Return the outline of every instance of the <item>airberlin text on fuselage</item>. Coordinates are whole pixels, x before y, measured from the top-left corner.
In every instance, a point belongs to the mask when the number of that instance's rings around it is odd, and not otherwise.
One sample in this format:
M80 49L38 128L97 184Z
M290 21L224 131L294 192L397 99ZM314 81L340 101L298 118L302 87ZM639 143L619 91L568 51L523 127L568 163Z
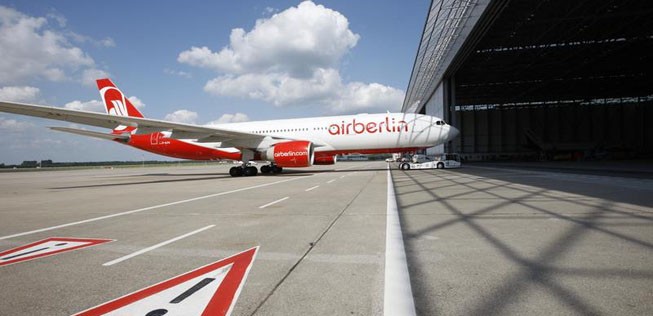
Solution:
M355 118L349 123L341 122L341 124L331 124L328 129L329 133L332 135L343 135L356 134L371 133L369 134L388 132L397 132L408 131L408 123L402 120L398 121L394 118L386 117L384 121L376 122L369 122L365 123L357 122Z

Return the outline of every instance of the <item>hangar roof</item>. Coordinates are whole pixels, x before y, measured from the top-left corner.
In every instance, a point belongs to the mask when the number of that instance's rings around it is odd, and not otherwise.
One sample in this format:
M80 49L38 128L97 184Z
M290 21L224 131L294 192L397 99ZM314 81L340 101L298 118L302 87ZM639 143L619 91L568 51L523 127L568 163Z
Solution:
M490 0L432 0L424 28L403 107L404 112L414 112L414 108L424 104L442 77L459 49L474 26L478 18Z
M453 59L444 70L423 61L437 59L423 57L422 46L430 47L423 42L435 35L426 26L415 63L404 106L404 110L416 100L428 98L435 87L434 78L439 81L444 77L453 77L457 106L491 105L496 106L528 106L560 102L577 104L597 102L601 100L634 100L646 102L653 101L653 81L651 76L653 43L653 2L646 0L492 0L466 39L465 43L458 48ZM429 21L434 13L432 5ZM432 50L430 55L436 55L437 50ZM438 72L444 73L440 78L436 76Z

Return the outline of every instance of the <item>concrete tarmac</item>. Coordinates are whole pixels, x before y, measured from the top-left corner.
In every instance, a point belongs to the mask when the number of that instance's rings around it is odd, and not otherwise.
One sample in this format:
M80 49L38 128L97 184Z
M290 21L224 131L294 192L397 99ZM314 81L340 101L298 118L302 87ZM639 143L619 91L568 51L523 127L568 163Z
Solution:
M430 170L394 171L396 191L401 211L413 289L419 315L653 315L653 180L562 172L488 167L468 165L459 170Z
M0 252L50 237L105 238L114 241L82 249L0 267L0 309L3 315L71 315L258 245L260 249L231 315L383 315L386 218L386 162L340 162L334 166L318 166L306 169L285 170L282 175L232 178L227 174L228 166L160 167L0 173ZM457 170L392 170L417 314L612 314L653 315L653 180L649 179L467 166ZM206 228L192 235L111 265L102 265L182 235Z

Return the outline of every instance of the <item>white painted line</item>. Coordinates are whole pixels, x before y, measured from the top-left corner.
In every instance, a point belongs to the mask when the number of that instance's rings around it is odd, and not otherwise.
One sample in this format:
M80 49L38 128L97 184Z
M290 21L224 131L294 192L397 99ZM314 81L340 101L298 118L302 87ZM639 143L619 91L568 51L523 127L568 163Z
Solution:
M327 181L327 183L334 183L332 182L336 181L336 179L332 179L332 180Z
M311 191L319 187L319 185L316 185L316 186L309 188L305 190L306 192Z
M264 205L260 206L259 209L262 209L275 204L283 201L289 199L289 197L286 197L282 198L278 200L274 201Z
M394 187L389 166L388 165L387 176L387 215L386 238L385 267L384 294L384 315L416 315L405 251Z
M343 175L339 177L341 178L341 179L345 177L345 175Z
M210 225L191 232L174 238L149 247L133 253L114 260L108 262L103 264L103 266L110 266L121 262L142 254L163 246L167 245L174 242L190 236L200 232L211 228L216 225Z
M307 179L304 177L298 177L279 181L242 188L198 197L189 199L142 208L134 210L117 213L93 218L44 228L0 237L0 240L2 240L27 235L38 233L71 226L102 220L125 215L171 206L200 200L244 191L268 186L301 179Z

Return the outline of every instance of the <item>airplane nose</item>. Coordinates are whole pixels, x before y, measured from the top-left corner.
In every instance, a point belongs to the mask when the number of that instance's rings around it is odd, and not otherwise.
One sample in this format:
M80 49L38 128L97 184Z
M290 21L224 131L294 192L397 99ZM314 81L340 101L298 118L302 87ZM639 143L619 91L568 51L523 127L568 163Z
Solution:
M452 126L451 125L448 134L448 140L451 140L457 137L460 133L458 129Z

